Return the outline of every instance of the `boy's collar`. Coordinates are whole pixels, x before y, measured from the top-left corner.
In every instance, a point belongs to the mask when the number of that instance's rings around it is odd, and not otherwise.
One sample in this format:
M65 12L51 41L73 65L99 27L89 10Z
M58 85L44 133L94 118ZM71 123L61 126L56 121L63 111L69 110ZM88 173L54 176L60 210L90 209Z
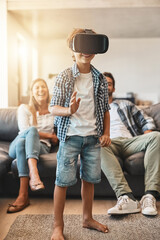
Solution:
M78 77L80 74L78 67L76 61L72 67L73 76L76 77ZM91 66L91 72L92 72L99 75L101 74L92 64Z
M73 76L76 77L78 77L80 74L78 67L76 61L72 67Z

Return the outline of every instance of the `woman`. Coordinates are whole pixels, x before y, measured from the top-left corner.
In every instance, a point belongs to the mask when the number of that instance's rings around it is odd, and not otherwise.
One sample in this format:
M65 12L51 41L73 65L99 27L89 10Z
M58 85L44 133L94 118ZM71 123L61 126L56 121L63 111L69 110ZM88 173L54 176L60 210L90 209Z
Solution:
M7 211L7 213L12 213L17 212L22 210L29 205L28 188L28 184L33 192L34 191L45 189L43 183L40 179L37 167L37 163L40 154L45 154L50 152L51 143L56 144L58 141L57 137L53 129L53 115L49 111L48 106L50 101L48 88L46 82L42 79L37 79L31 84L30 100L28 105L22 104L18 109L18 120L19 134L10 145L9 152L10 157L14 159L17 158L17 166L20 179L20 185L19 194L16 200L13 204L9 204Z

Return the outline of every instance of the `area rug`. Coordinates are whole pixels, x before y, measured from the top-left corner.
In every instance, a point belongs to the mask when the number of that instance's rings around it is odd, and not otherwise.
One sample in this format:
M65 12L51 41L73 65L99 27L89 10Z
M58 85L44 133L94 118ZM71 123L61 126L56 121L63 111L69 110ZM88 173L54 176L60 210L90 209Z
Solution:
M132 214L130 215L116 216L98 215L94 215L94 218L104 224L107 224L109 228L109 233L103 233L93 230L82 228L82 215L64 215L65 229L64 233L66 240L156 240L160 239L160 216L152 217L146 217L141 214ZM53 215L30 215L21 215L16 218L14 222L11 226L9 232L4 240L49 240L51 239L53 223L54 219Z

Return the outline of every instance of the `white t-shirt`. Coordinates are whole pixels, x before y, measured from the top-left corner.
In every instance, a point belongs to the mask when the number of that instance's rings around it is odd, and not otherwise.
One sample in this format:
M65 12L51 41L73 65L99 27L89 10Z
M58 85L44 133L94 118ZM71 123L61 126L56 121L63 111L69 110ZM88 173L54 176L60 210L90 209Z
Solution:
M111 103L110 105L110 109L111 108L109 112L110 112L110 136L111 140L113 138L123 137L127 138L131 138L132 136L131 134L124 124L120 118L120 117L117 111L117 106L113 103Z
M67 136L71 136L75 135L82 136L95 135L97 134L96 127L95 105L94 102L94 94L93 81L91 71L90 73L84 74L80 73L80 76L77 77L75 81L74 87L74 91L77 91L77 95L76 99L81 98L80 104L78 109L76 113L72 114L70 118L70 123L69 128L67 134Z
M32 114L29 110L25 104L23 104L19 106L18 111L18 120L19 134L26 130L30 127L33 126L33 116ZM37 112L37 125L35 126L39 132L52 133L54 132L54 118L52 114L50 113L43 115L39 115L39 112ZM51 146L49 139L40 139L40 141L45 143L49 146Z

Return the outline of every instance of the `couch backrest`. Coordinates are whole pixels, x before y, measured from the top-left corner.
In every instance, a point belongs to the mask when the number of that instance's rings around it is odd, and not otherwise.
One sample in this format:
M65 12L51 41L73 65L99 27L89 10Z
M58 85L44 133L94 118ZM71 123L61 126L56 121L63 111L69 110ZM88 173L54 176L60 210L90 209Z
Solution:
M148 116L152 117L155 123L157 130L159 130L160 132L160 103L156 104L155 104L143 109Z
M17 116L17 108L1 108L0 111L0 140L3 141L11 141L17 136L19 129L18 131Z
M17 108L15 107L11 108L1 108L0 111L0 140L3 141L11 141L17 136L19 129L18 131L17 116ZM160 103L156 104L155 104L143 109L147 115L151 116L153 119L155 123L157 130L159 130L160 132Z

